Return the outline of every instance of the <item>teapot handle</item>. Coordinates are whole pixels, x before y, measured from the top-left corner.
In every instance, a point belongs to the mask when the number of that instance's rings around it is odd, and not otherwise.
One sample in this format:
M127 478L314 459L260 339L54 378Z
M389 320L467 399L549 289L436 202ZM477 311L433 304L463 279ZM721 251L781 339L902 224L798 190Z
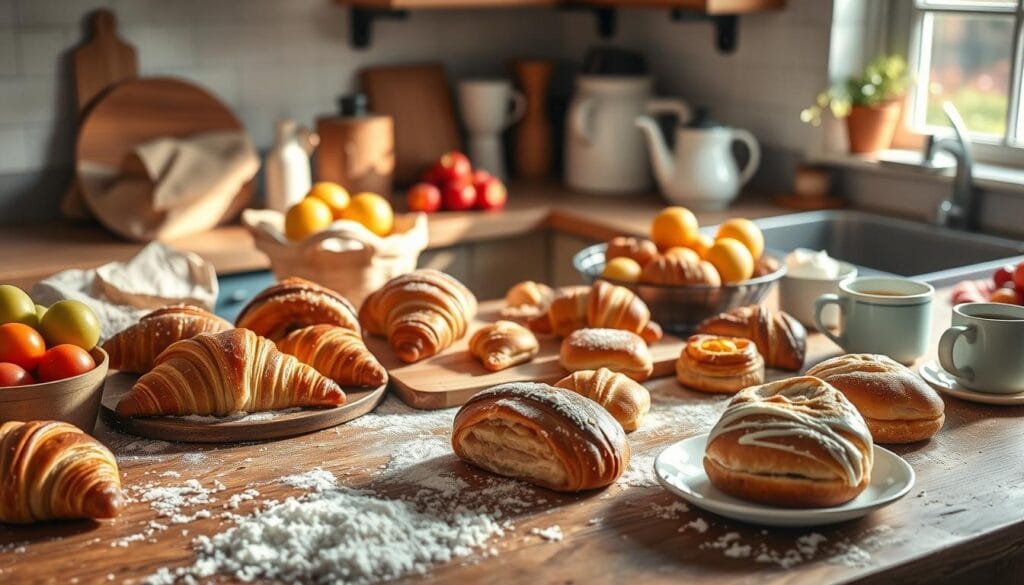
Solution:
M692 110L688 104L680 99L668 98L651 98L646 105L646 112L651 115L668 114L674 114L677 119L677 124L686 124L692 119Z
M580 98L575 104L575 108L571 110L569 119L570 133L575 139L587 145L592 144L593 138L593 125L592 121L594 109L597 104L596 98L590 96Z
M749 154L749 159L740 174L739 181L741 185L745 185L752 177L758 168L761 160L761 151L758 143L754 135L746 129L734 129L732 131L734 140L744 143L747 147Z

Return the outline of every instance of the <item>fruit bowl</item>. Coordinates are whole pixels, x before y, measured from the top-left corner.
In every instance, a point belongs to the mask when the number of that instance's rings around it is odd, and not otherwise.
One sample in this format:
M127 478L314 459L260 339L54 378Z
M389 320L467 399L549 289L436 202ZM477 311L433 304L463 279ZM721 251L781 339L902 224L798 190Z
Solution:
M96 364L93 369L80 375L54 381L0 388L0 424L9 421L56 420L71 423L88 433L92 433L98 413L109 364L108 354L101 347L96 347L90 352Z
M760 303L773 286L787 271L784 263L778 262L779 268L772 272L737 284L726 284L715 286L697 284L691 285L660 285L622 282L610 279L605 280L631 289L647 304L654 320L670 333L689 334L706 318L736 307ZM573 256L573 266L586 282L590 283L599 278L605 264L606 242L584 248Z

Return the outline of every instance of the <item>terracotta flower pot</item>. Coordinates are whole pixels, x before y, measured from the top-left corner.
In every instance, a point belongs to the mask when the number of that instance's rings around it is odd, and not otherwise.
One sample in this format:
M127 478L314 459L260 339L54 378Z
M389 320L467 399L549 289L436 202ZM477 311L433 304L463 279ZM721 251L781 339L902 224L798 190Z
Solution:
M874 106L853 106L847 119L847 126L850 152L855 154L870 153L889 148L892 142L899 121L902 108L902 100L893 99Z

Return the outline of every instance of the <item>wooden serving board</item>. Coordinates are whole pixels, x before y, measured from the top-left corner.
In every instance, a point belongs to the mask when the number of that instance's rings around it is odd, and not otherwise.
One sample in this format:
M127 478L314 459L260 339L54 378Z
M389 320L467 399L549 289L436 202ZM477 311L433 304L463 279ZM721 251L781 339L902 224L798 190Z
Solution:
M339 425L371 412L385 397L387 385L369 389L345 389L348 401L339 407L323 409L304 409L299 411L275 413L272 417L250 419L249 417L213 422L194 420L182 417L156 417L124 418L116 416L116 406L123 396L128 393L139 376L115 371L108 377L101 404L101 412L105 420L119 430L142 437L175 442L214 443L277 439L299 435Z
M501 319L500 312L503 302L498 300L481 303L476 319L471 324L467 335L436 356L413 364L407 364L398 359L386 339L374 336L366 337L367 346L388 371L394 391L407 404L418 409L439 409L459 406L479 391L498 384L527 381L554 383L569 374L559 363L561 338L550 336L538 336L540 351L537 357L527 363L497 372L487 371L479 361L468 352L468 342L474 332L483 325ZM685 343L682 339L668 335L650 347L654 365L652 378L674 375L676 362Z

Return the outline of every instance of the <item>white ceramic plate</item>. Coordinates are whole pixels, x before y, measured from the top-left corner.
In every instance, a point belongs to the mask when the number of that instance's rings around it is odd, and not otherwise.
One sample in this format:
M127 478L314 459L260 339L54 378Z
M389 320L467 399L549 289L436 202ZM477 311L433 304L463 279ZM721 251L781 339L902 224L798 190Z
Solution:
M874 461L871 482L858 497L840 506L824 508L796 509L778 507L750 502L729 496L712 485L704 470L702 463L708 434L688 438L671 445L659 454L655 461L655 473L663 487L696 506L722 516L750 523L771 526L814 526L842 522L864 516L899 499L908 493L915 481L915 475L909 464L897 455L876 445L874 449Z
M936 360L930 360L920 367L919 374L924 380L938 390L955 397L968 401L992 405L1024 405L1024 393L1004 394L979 392L967 388L958 383L954 377L944 370Z

